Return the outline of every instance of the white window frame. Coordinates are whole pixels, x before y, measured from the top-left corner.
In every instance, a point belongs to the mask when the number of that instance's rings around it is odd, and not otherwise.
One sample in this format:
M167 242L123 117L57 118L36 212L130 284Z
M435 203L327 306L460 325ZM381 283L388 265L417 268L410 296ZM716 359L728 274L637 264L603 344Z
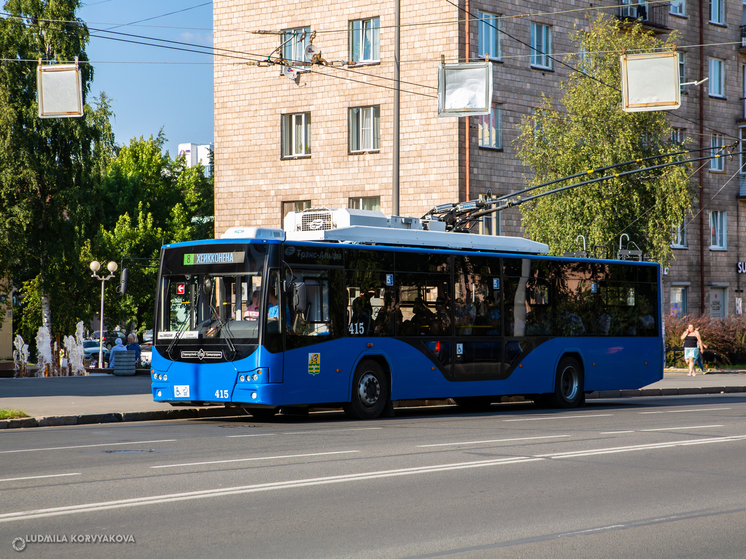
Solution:
M688 314L688 286L671 286L670 291L670 315L678 317ZM680 303L679 313L674 313L674 303Z
M716 58L709 58L709 73L708 88L709 96L712 97L725 98L725 60Z
M709 0L709 22L721 25L725 25L725 0Z
M723 134L710 134L710 142L711 146L710 153L711 156L720 155L720 157L710 159L710 171L721 172L725 172L725 151L720 151L725 142Z
M380 150L380 106L377 105L373 106L349 108L349 149L351 153L367 152Z
M710 212L710 250L727 250L727 211L716 211L714 210Z
M486 215L482 217L482 226L481 230L483 235L497 236L501 235L501 221L500 217L502 212L493 212L493 213Z
M686 16L686 0L671 0L670 5L670 13L674 15Z
M306 209L311 209L311 200L292 200L288 201L282 201L282 212L281 227L284 227L284 220L288 213L293 212L300 212Z
M686 225L686 219L684 219L681 224L676 227L674 231L674 238L672 244L672 248L688 248L687 234Z
M484 58L486 53L491 60L501 60L501 43L500 20L499 15L478 11L478 58Z
M374 211L380 211L380 196L368 196L364 197L350 197L348 200L348 208L352 209Z
M492 102L491 113L487 115L478 116L478 136L479 146L483 148L498 149L502 149L502 104Z
M311 157L311 112L305 112L303 113L294 113L282 115L282 158ZM300 127L302 138L298 133Z
M552 70L552 47L551 26L537 23L531 22L531 66L538 68Z
M291 63L296 62L310 62L310 60L306 55L305 50L309 43L310 33L310 27L300 27L291 29L284 30L282 35L283 45L282 50L283 58ZM303 70L303 67L298 68Z
M686 83L686 53L679 51L677 52L680 77L680 92L685 92L685 86L682 84Z
M359 63L369 63L380 62L380 17L366 18L368 19L351 20L349 23L349 50L350 60ZM370 48L368 49L366 43L370 42Z

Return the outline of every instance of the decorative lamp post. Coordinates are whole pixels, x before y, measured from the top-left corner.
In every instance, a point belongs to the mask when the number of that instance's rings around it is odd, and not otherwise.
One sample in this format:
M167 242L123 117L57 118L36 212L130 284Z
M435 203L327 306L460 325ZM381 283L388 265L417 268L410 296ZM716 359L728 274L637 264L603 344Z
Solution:
M99 353L98 368L102 368L103 362L103 350L104 328L104 295L105 281L112 278L118 267L117 263L113 261L108 263L107 268L110 273L107 277L102 277L97 274L100 268L100 264L97 260L90 263L90 268L93 272L92 276L100 280L101 280L101 299L100 322L100 338Z

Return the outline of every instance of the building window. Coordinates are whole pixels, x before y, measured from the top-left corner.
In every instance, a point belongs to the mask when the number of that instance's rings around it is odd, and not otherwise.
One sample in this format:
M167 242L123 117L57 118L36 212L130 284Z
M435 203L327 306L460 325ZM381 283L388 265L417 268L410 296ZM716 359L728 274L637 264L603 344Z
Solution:
M709 58L709 95L713 97L725 97L725 86L724 59Z
M353 108L349 110L349 147L351 152L355 152L376 150L380 149L380 106L372 106L366 107Z
M680 92L684 92L685 86L682 84L686 83L685 72L686 53L682 52L677 52L678 58L679 69L680 77L679 82L680 80Z
M291 64L298 62L308 62L309 60L305 54L305 50L309 43L310 27L302 27L283 31L282 37L283 43L282 52L283 58Z
M686 16L686 0L671 0L670 5L670 13L675 15Z
M709 0L710 12L710 23L722 24L723 26L725 23L725 0Z
M550 57L552 53L551 38L551 30L550 26L535 23L531 22L531 66L540 68L552 69L552 61Z
M307 156L311 155L310 137L311 117L311 113L297 113L293 114L282 115L282 157L286 158Z
M501 105L493 103L490 115L485 115L479 116L478 125L479 146L489 148L502 149L501 118Z
M671 128L670 139L671 143L678 147L682 147L685 142L685 129L681 128Z
M725 152L721 150L725 144L723 135L719 134L711 134L711 147L710 154L713 158L710 161L710 170L721 172L725 170L724 166L725 160Z
M349 25L350 35L349 40L350 56L350 60L357 62L376 62L380 60L380 28L379 17L351 21Z
M688 287L670 287L670 311L672 316L676 317L680 317L688 314L687 304L688 294Z
M674 239L672 245L673 248L687 248L686 221L685 219L680 225L675 228L674 233Z
M500 32L499 30L500 20L498 16L480 11L478 14L478 57L482 58L486 55L493 59L501 59L500 40Z
M293 212L301 212L306 209L311 209L311 200L299 200L297 201L286 201L282 202L282 217L281 226L284 226L284 220L288 213Z
M376 211L380 211L380 196L371 196L369 197L350 197L348 201L348 208L352 209L363 210Z
M481 232L485 235L501 235L501 223L500 218L501 212L494 212L488 215L487 215L482 218L482 225L483 231Z
M711 211L710 216L711 239L710 246L711 250L727 250L727 211Z
M746 153L743 152L746 150L746 127L739 127L739 147L740 157L739 164L739 172L742 174L746 174Z

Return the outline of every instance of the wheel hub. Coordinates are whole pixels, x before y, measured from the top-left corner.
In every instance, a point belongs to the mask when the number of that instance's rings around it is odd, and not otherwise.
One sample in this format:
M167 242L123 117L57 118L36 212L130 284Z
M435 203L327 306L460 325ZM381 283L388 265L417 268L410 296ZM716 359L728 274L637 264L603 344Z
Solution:
M572 367L566 367L562 373L561 378L561 390L564 398L569 401L574 399L579 388L579 383L577 371Z
M361 378L359 383L358 390L359 399L365 406L370 407L374 406L377 402L380 396L381 388L379 381L372 373L365 373Z

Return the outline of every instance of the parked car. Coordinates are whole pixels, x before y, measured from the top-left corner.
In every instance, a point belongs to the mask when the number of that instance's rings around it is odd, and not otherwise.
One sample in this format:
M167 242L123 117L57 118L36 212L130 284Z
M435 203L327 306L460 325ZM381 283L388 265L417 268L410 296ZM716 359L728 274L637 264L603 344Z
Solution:
M89 366L94 361L98 361L100 343L99 345L99 340L83 340L84 361L84 365ZM103 353L103 360L108 363L110 351L104 346Z
M145 342L151 342L152 344L153 338L153 330L151 329L144 332L142 337L142 341Z
M122 339L123 344L127 346L127 337L125 333L121 331L111 331L113 332L104 331L104 348L111 349L115 345L117 337L118 338ZM92 337L94 340L98 340L100 335L100 331L95 331Z

